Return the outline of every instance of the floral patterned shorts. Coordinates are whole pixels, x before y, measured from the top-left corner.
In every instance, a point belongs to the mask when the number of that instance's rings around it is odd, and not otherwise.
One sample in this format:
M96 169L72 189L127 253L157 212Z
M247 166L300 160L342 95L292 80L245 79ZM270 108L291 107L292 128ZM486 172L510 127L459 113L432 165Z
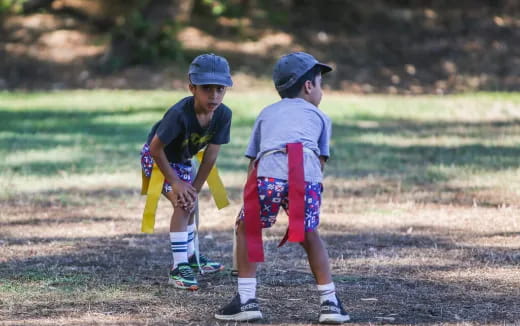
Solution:
M141 166L144 173L146 177L150 177L151 175L154 162L150 152L149 144L144 144L144 145L141 151ZM176 173L179 178L184 181L190 183L192 182L192 166L190 165L178 163L171 163L170 161L170 165ZM163 193L172 192L172 186L166 179L163 186Z
M270 228L275 222L281 206L287 213L289 205L288 194L288 181L274 178L258 177L257 182L260 205L262 209L260 216L263 228ZM319 224L319 220L321 200L321 195L323 188L321 183L313 182L306 182L305 197L305 232L316 230ZM244 210L242 208L239 214L239 219L244 220Z

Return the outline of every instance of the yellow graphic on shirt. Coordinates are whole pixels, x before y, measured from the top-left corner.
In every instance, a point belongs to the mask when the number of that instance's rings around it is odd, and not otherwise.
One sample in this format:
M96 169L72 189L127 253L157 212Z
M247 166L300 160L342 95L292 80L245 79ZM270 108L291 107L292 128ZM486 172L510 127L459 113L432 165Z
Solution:
M188 138L183 141L182 146L185 147L191 146L192 147L202 148L203 147L209 142L213 135L211 134L202 135L202 136L197 133L192 133Z

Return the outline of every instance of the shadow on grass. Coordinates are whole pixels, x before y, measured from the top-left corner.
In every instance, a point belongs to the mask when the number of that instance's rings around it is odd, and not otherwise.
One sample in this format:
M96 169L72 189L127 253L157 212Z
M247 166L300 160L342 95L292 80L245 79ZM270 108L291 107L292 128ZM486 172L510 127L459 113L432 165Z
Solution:
M398 230L347 232L341 235L324 236L333 260L341 256L342 265L335 265L335 284L355 322L393 321L406 324L415 324L435 322L514 322L520 318L518 307L520 293L509 285L499 284L485 276L474 280L455 276L445 281L435 277L435 272L451 272L455 274L471 269L508 267L512 274L520 265L520 257L514 248L460 246L451 238L437 234L422 235L404 234ZM3 236L3 246L39 246L49 244L56 248L66 245L68 250L62 254L44 255L11 259L0 263L1 291L10 291L8 287L40 292L40 296L57 299L38 305L20 302L10 306L8 317L16 321L20 318L65 317L69 308L79 313L111 311L115 314L136 314L139 319L142 309L159 314L156 321L161 321L161 312L171 308L172 303L185 302L179 306L179 324L198 322L208 325L215 322L210 316L224 302L230 299L235 290L236 280L227 273L199 277L202 289L195 295L166 286L166 272L171 259L167 234L160 233L152 235L126 234L115 237L15 237ZM260 269L258 294L265 317L264 324L292 323L310 323L317 319L318 299L312 275L307 267L303 250L293 243L276 250L277 241L283 232L274 231L276 239L264 241L267 259ZM202 237L202 251L209 256L220 258L227 266L231 266L232 240L230 231L207 231L212 237ZM423 263L401 265L391 263L396 257L413 259L417 253L420 249L424 258L439 260L437 264ZM371 259L375 254L379 258L368 265L350 264L348 260ZM97 298L104 291L120 293L129 300L111 297ZM77 298L73 303L62 299L72 294ZM81 294L86 290L92 293L90 299ZM103 300L103 305L92 304L91 300ZM464 264L454 264L453 259L460 259ZM444 229L433 232L448 232Z
M0 227L21 226L41 226L54 225L62 227L68 224L73 224L84 223L86 226L98 222L120 222L125 220L123 218L107 217L78 216L68 216L64 218L34 218L5 222L0 220ZM11 243L16 244L16 240L12 240ZM20 242L21 244L24 242Z
M385 180L393 180L399 183L399 191L406 193L419 187L431 192L463 193L472 189L448 189L444 183L460 173L491 172L519 168L520 148L512 145L485 145L485 141L515 136L519 133L520 120L471 123L461 122L421 122L410 120L384 120L374 116L358 115L351 122L333 124L332 157L326 166L326 175L338 180L345 180L369 177L380 178L381 183L362 185L352 194L361 196L387 192L395 193L395 189L385 184ZM20 161L12 159L2 163L4 170L16 175L51 176L63 173L86 173L139 170L139 149L146 138L151 125L135 122L118 123L117 118L131 119L135 115L152 112L156 113L158 120L166 108L141 109L137 108L100 111L67 111L50 109L11 111L0 109L0 131L3 135L3 140L0 144L0 152L11 154L20 151L39 151L35 158ZM223 146L218 161L219 168L225 172L237 172L245 174L248 161L243 156L253 121L250 117L233 121L231 143ZM470 143L454 145L442 145L442 141L434 139L443 136L449 136L464 140L471 136ZM433 137L433 144L400 146L399 139L419 140ZM239 197L241 189L229 189L232 197ZM426 201L438 201L434 195Z
M16 143L16 145L26 145L20 149L47 149L67 142L59 139L64 136L98 137L113 137L113 142L125 140L123 144L139 139L146 138L150 126L146 126L141 123L117 123L112 121L118 117L125 118L143 113L156 112L159 119L167 108L126 109L90 111L74 111L73 107L69 111L63 110L46 109L15 111L8 111L0 108L0 118L2 122L0 126L0 132L8 134L3 150L11 148L19 149L12 144L16 139L40 134L44 135L49 143L27 142ZM76 139L71 138L70 144ZM104 138L100 138L100 140L108 140Z
M348 124L335 124L333 128L333 156L331 157L334 169L333 175L360 176L365 176L369 174L382 175L388 175L405 174L414 176L417 171L423 176L427 176L426 169L434 166L461 167L494 171L518 167L520 162L516 159L520 153L520 149L516 146L483 145L484 142L496 138L503 138L507 131L508 138L515 135L509 128L515 128L516 136L520 134L520 120L515 120L504 122L474 123L450 122L432 122L424 123L413 121L389 120L375 121L376 125L369 127L361 127L355 122ZM379 144L393 136L409 140L419 140L423 138L450 136L463 140L473 137L470 144L456 145L417 145L407 146ZM376 136L379 141L372 143L361 141L364 136Z
M10 111L0 110L0 133L4 134L0 147L0 152L12 154L19 151L36 152L43 153L30 160L25 160L21 162L14 160L1 164L9 171L25 175L50 176L65 172L84 173L90 173L101 170L110 171L121 170L122 167L139 166L139 148L145 142L150 126L146 126L141 123L117 123L117 117L127 118L145 112L157 112L159 118L166 108L148 109L135 109L104 111L85 111L81 112L57 110L38 110Z

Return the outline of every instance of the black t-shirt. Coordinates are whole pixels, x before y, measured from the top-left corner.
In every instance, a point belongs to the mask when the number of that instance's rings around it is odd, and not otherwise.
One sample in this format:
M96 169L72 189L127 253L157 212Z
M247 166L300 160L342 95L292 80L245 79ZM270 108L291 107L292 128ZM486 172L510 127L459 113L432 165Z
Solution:
M156 134L165 145L164 150L169 161L175 163L187 163L194 155L208 144L225 144L229 142L230 138L230 131L232 112L226 105L222 104L214 111L213 116L207 128L202 128L197 120L194 108L194 98L191 96L181 100L170 108L165 114L162 119L157 122L149 133L147 142L149 145Z

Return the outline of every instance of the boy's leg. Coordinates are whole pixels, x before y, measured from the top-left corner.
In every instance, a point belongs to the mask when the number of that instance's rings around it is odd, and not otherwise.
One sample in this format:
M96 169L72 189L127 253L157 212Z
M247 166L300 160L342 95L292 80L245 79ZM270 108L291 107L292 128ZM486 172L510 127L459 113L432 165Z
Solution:
M232 262L231 275L234 276L238 276L238 267L237 248L237 226L235 223L233 230L233 237L232 242L233 240L232 249L232 253L233 257L232 258Z
M188 245L187 252L188 258L189 258L195 254L195 250L194 239L196 230L196 226L195 223L188 221L187 229L188 235Z
M173 261L173 267L170 273L169 283L179 288L191 290L198 290L198 284L194 274L188 262L188 236L187 227L189 216L189 212L180 207L175 207L174 203L173 192L164 192L165 197L171 202L173 208L173 212L170 223L170 238Z
M238 278L256 278L257 263L250 262L248 258L247 247L247 243L245 231L245 226L243 221L238 221L238 226L237 224L236 230L237 244L236 242L237 250L237 256Z
M220 320L249 321L257 320L263 317L259 309L258 301L256 299L256 272L257 264L248 261L246 240L244 224L239 219L236 229L236 245L237 253L238 275L238 293L229 304L218 310L215 314L215 318Z
M257 282L256 277L257 263L250 262L248 258L244 223L239 221L236 229L237 253L237 257L238 277L237 281L241 304L245 304L252 299L256 299L256 288Z
M247 321L263 318L256 299L256 275L257 263L250 262L248 258L247 247L247 243L244 220L244 210L242 209L237 219L236 232L236 244L238 275L238 293L233 300L229 304L222 308L215 314L215 318L222 320ZM283 199L287 196L287 182L283 180L271 178L259 177L257 181L260 206L269 209L262 209L260 215L262 227L266 228L274 224Z
M187 253L188 249L188 239L187 224L186 211L179 207L173 207L174 212L173 212L170 223L170 237L171 247L173 259L173 268L175 268L180 264L188 264L188 257ZM166 194L166 198L168 196L171 192Z
M336 293L330 269L328 253L321 239L317 230L305 232L305 240L301 243L307 254L311 270L316 280L318 290L320 294L320 306L319 323L329 323L340 324L351 319L344 309Z
M169 282L177 287L181 288L194 290L198 289L196 280L189 266L187 253L188 249L188 238L187 225L189 213L179 207L175 207L176 198L173 198L173 194L171 191L171 186L167 181L163 186L163 195L172 203L173 212L170 223L170 241L173 259L173 268L170 272ZM151 175L154 163L148 144L144 144L141 153L141 165L144 175L149 178ZM176 165L169 163L181 179L187 182L191 180L189 173L189 168L176 167Z
M213 273L218 272L224 269L224 267L220 262L213 261L206 256L199 253L199 260L198 262L195 253L194 239L197 226L194 217L196 211L192 211L190 215L187 227L188 237L188 262L193 270L199 271L199 267L205 273Z
M173 211L172 217L170 221L170 232L187 232L187 228L189 217L189 213L181 207L175 207L174 202L176 201L173 197L173 193L172 191L164 193L165 197L169 200L172 205Z
M322 285L327 284L332 282L332 278L330 269L329 258L328 253L321 239L317 230L313 230L315 231L305 232L305 240L301 244L305 250L307 254L311 270L315 278L318 285Z
M319 323L334 323L338 324L348 321L350 318L345 310L344 310L335 290L335 286L332 279L330 264L327 250L320 236L318 231L321 201L322 184L318 183L306 183L305 204L305 239L301 244L307 254L310 267L317 283L317 288L320 295L320 308Z
M328 253L318 231L321 201L322 186L321 183L316 183L306 182L305 191L305 237L304 241L300 243L306 251L308 258L310 267L318 285L323 285L331 283L332 279ZM284 204L284 208L287 212L290 204L288 201L283 203Z

